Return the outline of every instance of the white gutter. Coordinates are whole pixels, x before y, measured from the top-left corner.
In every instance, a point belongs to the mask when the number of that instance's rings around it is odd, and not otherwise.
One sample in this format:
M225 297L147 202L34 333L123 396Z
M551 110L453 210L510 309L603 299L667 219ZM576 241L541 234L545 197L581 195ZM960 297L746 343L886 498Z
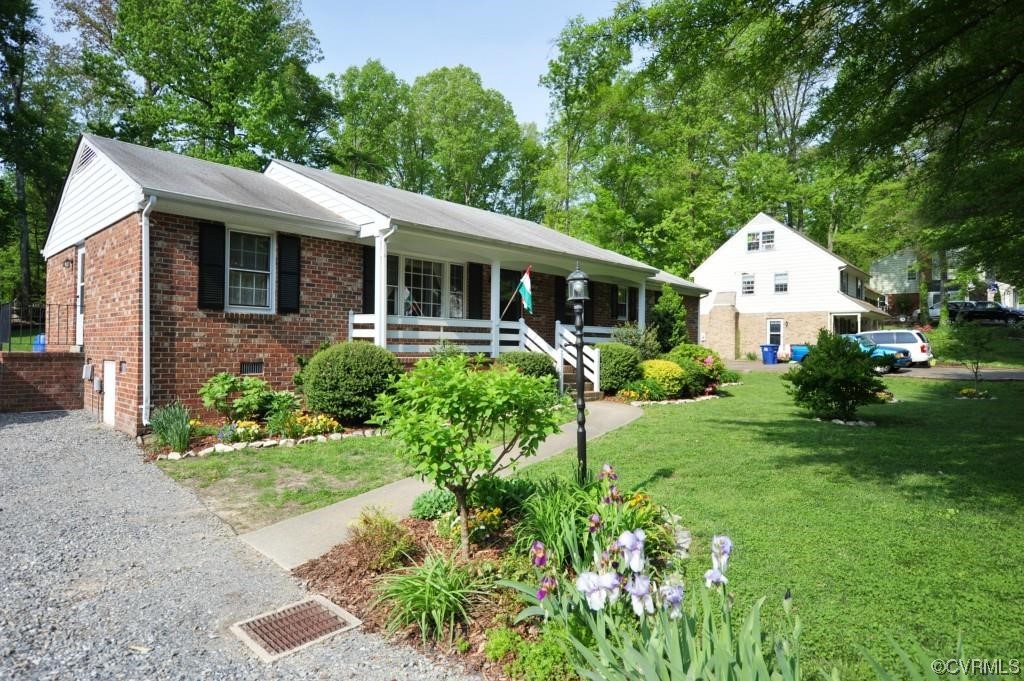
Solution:
M141 264L142 290L142 362L143 402L141 406L142 422L144 426L149 424L151 401L151 323L150 316L151 308L150 263L150 215L158 198L154 195L148 195L142 213L142 260Z

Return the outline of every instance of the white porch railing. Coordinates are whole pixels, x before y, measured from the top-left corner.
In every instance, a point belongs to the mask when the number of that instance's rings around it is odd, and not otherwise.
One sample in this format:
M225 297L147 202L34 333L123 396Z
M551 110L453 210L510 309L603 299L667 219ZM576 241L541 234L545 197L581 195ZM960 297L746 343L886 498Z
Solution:
M490 320L444 319L390 315L387 317L386 344L388 349L396 353L426 354L443 340L461 346L467 353L492 354L494 337ZM557 322L555 330L556 344L552 346L523 320L503 321L498 324L498 353L523 350L546 354L552 360L558 373L560 389L564 388L564 376L566 363L576 369L575 332L573 327ZM375 340L376 316L372 314L349 313L349 339ZM600 390L600 351L591 345L584 345L584 378L593 384L595 390ZM610 341L613 329L609 327L584 326L584 342L591 344Z

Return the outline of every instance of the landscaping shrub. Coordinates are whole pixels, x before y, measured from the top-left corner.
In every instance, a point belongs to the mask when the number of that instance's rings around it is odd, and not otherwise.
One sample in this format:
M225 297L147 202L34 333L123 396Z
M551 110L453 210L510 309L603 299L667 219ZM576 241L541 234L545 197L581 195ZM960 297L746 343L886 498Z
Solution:
M684 370L685 375L684 384L682 392L689 396L697 396L713 392L715 386L722 381L722 376L726 369L721 357L714 351L699 345L684 343L673 348L670 352L663 356L664 359L674 362Z
M214 409L219 413L227 418L231 418L231 404L233 395L240 389L240 377L226 372L221 372L208 379L200 388L198 392L205 407Z
M270 415L267 420L266 429L270 435L282 438L288 438L295 439L303 436L303 426L298 420L299 414L295 412L289 412L279 411Z
M401 566L410 558L417 554L418 548L409 530L399 524L379 509L371 507L362 510L358 518L350 529L350 541L359 546L368 567L372 570L378 572L390 571Z
M436 358L448 357L457 355L461 355L465 353L465 348L452 341L442 338L435 346L431 347L429 353L431 357Z
M485 657L490 661L495 662L500 661L508 656L516 653L519 645L522 641L522 637L513 630L506 627L500 627L487 632L483 650Z
M269 410L275 397L275 393L266 381L254 376L242 376L238 383L239 396L232 401L231 410L231 415L233 419L251 420L263 418Z
M241 442L251 442L260 439L263 434L263 430L258 422L246 420L239 420L227 424L220 429L217 435L218 439L228 443Z
M456 627L467 619L471 604L484 595L485 580L472 575L452 557L448 557L438 553L429 553L421 565L409 567L384 576L378 588L377 604L385 604L388 608L387 631L392 634L408 626L417 625L425 644L428 637L439 641L447 632L450 641L454 640Z
M980 391L981 371L983 363L989 356L993 347L994 333L991 327L983 326L976 322L957 322L949 327L948 333L950 341L945 350L948 356L962 365L972 373L975 391Z
M525 500L536 491L536 486L533 481L523 478L504 478L491 475L482 477L477 482L470 497L470 506L477 508L501 508L506 514L515 514L520 511Z
M297 354L295 358L299 368L293 376L293 383L297 393L304 394L304 371L310 360L314 355L331 347L330 341L323 341L311 357L305 357Z
M729 369L725 369L721 374L720 378L722 383L737 383L741 381L741 377L739 372Z
M796 404L807 409L813 416L824 419L852 420L859 406L875 402L877 393L885 388L884 384L875 372L875 364L869 354L861 351L857 345L839 335L822 329L819 333L816 343L800 365L796 366L783 375L782 379L790 383L787 390L793 397Z
M400 378L392 391L378 397L375 422L383 426L400 446L400 455L410 462L420 479L430 479L437 487L449 489L456 498L460 519L462 556L468 560L470 498L478 479L514 465L520 460L534 455L542 440L559 429L561 418L557 408L562 402L551 378L529 376L502 368L478 372L464 355L439 359L421 359L414 369ZM488 439L492 433L503 437L496 455Z
M641 330L636 322L630 322L614 328L612 335L614 341L634 348L638 351L641 361L658 357L662 351L657 335L656 329L649 327Z
M411 518L426 520L434 520L449 512L453 512L456 508L456 501L454 495L447 489L434 488L423 492L414 499L410 514Z
M177 401L172 404L154 409L150 418L150 424L160 443L169 447L173 451L182 453L187 451L192 427L190 421L188 409Z
M597 346L600 351L601 388L606 392L614 394L628 384L642 378L642 371L640 367L641 358L639 352L636 348L623 343L602 343Z
M500 363L508 367L516 369L525 375L537 377L550 377L556 379L558 375L551 359L545 354L537 352L523 351L503 353L500 357Z
M658 382L651 379L642 379L627 383L617 394L624 399L632 400L653 401L667 400L668 396Z
M302 371L303 388L309 410L330 414L343 422L358 423L366 421L372 414L374 400L387 389L401 372L401 367L395 355L387 350L367 342L347 342L335 345L314 355Z
M685 386L686 375L683 369L676 363L672 361L657 359L642 361L641 368L644 378L656 382L668 398L675 398L680 394Z
M567 655L568 642L563 631L549 624L542 629L540 637L534 641L524 640L519 643L516 650L516 658L506 666L506 672L509 676L527 681L567 681L578 678Z
M307 414L298 415L296 419L297 424L301 427L303 436L311 436L324 435L336 432L340 430L340 425L338 421L331 417L324 414L311 415Z
M288 391L279 391L271 393L268 399L266 411L264 415L268 419L275 415L283 413L292 414L299 409L301 400L294 392Z
M680 344L688 342L688 333L686 321L687 313L683 299L670 285L663 284L661 294L651 310L649 324L654 330L661 352L666 352Z

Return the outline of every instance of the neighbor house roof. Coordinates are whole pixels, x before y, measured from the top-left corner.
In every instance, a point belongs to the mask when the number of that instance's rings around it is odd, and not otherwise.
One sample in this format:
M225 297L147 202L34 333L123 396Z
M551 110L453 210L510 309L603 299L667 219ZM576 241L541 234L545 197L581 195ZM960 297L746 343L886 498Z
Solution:
M285 161L275 162L358 202L395 221L498 242L502 242L559 253L570 254L575 257L612 263L654 274L656 268L618 253L582 241L537 223L431 197Z
M219 205L224 207L249 209L265 213L273 213L306 221L329 223L352 230L355 226L331 211L287 188L258 172L87 134L82 139L113 162L133 181L140 185L144 193L172 199Z
M859 310L857 311L867 313L871 315L875 315L881 318L888 318L890 315L879 308L865 301L848 295L840 291L838 294L844 299L855 305Z

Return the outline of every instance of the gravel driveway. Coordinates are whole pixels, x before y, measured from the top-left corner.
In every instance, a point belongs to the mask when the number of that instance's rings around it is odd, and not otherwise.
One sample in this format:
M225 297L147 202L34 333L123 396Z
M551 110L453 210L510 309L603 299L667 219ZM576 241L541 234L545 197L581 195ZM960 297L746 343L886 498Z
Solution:
M266 667L227 631L230 624L297 600L305 595L301 585L239 540L191 494L164 476L154 465L142 463L138 448L127 438L96 424L87 412L22 415L0 414L0 616L0 678L195 679L459 679L467 677L401 646L391 646L375 635L346 632Z

